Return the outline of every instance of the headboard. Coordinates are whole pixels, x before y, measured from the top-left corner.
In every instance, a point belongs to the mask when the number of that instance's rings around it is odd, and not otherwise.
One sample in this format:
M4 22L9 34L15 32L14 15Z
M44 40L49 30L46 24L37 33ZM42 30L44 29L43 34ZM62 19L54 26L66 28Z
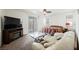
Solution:
M64 32L64 28L61 26L51 25L50 27L53 31L54 29L54 32Z
M63 33L64 32L64 28L62 26L52 25L51 26L43 28L42 32L50 33L61 32Z

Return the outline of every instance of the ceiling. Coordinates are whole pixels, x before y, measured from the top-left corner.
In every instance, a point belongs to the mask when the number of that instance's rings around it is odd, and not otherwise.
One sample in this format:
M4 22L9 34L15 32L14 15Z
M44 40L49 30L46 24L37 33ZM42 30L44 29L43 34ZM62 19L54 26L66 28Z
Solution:
M53 12L48 14L52 14L63 13L72 12L76 10L77 9L48 9L46 10ZM43 14L43 9L28 9L28 11L33 13L36 14ZM26 9L25 8L25 10L26 10Z

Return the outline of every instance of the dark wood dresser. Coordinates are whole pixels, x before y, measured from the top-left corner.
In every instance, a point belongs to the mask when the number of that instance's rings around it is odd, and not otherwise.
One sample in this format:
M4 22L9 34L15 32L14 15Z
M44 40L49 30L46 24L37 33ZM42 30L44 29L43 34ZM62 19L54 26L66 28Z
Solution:
M7 44L17 39L18 38L22 37L23 35L23 28L14 28L12 29L7 29L3 30L3 37L2 44Z

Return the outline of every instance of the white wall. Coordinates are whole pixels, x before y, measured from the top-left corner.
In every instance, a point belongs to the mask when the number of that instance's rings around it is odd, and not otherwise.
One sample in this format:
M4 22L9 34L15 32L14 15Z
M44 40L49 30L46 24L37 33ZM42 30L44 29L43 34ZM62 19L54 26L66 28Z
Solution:
M76 31L78 38L78 43L79 41L79 10L77 11L76 12Z
M1 22L2 10L0 10L0 47L1 45L2 38L2 34L1 31L2 33L1 28Z
M52 15L51 24L52 25L56 25L65 26L66 19L64 15L60 14L55 14L57 15Z
M1 18L0 21L0 45L1 47L1 42L2 38L1 33Z
M4 10L4 16L9 16L19 18L21 19L21 22L23 26L23 34L27 34L28 32L28 13L20 10L13 9L9 10L11 9L7 10Z
M38 31L41 31L42 29L45 25L45 18L43 16L39 16L38 21Z
M7 9L9 10L5 9L4 12L4 16L9 16L19 18L21 19L21 22L23 26L23 32L24 36L26 34L28 34L28 19L29 21L28 16L32 16L36 17L38 16L34 14L28 10L18 9Z
M75 17L76 19L75 12L75 11L72 12L64 13L56 14L52 15L51 22L50 26L51 25L59 25L65 27L67 27L65 25L66 21L66 17L70 15L74 16L73 17L72 21L73 23L73 29L75 26L74 22L75 24Z
M49 18L49 23L50 21L49 26L52 25L59 25L65 27L66 27L65 22L66 24L66 17L70 15L74 16L73 17L72 21L73 23L73 28L75 28L75 26L76 14L75 16L76 12L74 11L70 12L60 13L53 14L51 15L49 15L46 17ZM44 22L44 16L42 15L40 16L39 16L38 20L39 18L38 23L38 29L39 31L43 28L41 27L44 27L45 23L44 25L45 20Z
M45 24L44 23L45 21L43 15L42 15L38 17L38 16L28 12L29 11L25 12L20 10L14 10L16 9L12 10L13 9L9 10L11 9L7 10L4 10L4 15L6 16L10 16L18 18L22 18L21 19L23 26L23 33L26 34L28 33L28 16L36 16L38 20L38 30L39 32L42 28L42 26L43 28ZM73 19L72 22L74 23L76 18L75 13L75 11L66 13L61 13L53 14L48 16L50 20L50 25L59 25L65 27L66 20L66 16L71 15L73 15ZM73 27L75 28L75 24Z

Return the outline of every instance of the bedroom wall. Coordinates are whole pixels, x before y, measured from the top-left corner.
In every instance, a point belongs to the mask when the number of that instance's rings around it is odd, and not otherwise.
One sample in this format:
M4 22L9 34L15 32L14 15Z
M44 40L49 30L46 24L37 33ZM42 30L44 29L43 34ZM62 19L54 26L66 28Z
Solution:
M28 33L28 16L32 16L30 15L34 16L38 17L37 16L27 11L27 12L22 11L24 10L19 10L13 9L15 10L10 9L12 10L8 9L10 10L4 10L4 15L6 16L10 16L18 18L21 18L21 21L23 25L24 30L23 28L23 33L26 34ZM66 16L71 15L73 15L73 19L72 22L76 22L74 21L76 16L75 15L75 11L72 12L63 13L59 13L53 14L48 16L50 20L50 25L59 25L65 27L66 20ZM38 30L39 32L42 28L43 26L44 28L45 22L44 17L42 15L37 18L38 20ZM73 28L75 28L75 24L72 25L74 25Z
M23 26L23 33L24 35L28 33L28 19L29 13L22 10L17 9L19 10L13 9L9 10L11 9L6 10L8 9L4 10L4 16L9 16L19 18L21 19L21 22Z
M77 10L76 13L76 31L78 38L78 43L79 41L79 10Z
M53 14L52 16L50 25L59 25L65 27L67 27L65 25L66 21L66 17L70 15L74 16L73 17L72 19L73 25L73 29L75 26L75 19L76 15L75 17L75 11L71 12L63 13Z
M1 26L1 22L2 10L0 10L0 45L1 47L2 35L1 31L2 33L1 29L2 31Z
M45 18L43 16L39 16L38 21L38 31L41 31L42 29L45 25Z
M76 10L72 12L57 13L53 13L53 14L46 17L49 18L49 26L52 25L59 25L65 27L67 27L65 25L66 21L66 17L72 15L73 16L72 20L73 24L73 29L75 29L75 23L76 15L75 14L77 13L75 12ZM39 19L38 22L38 29L39 31L43 28L41 27L44 27L45 23L44 16L41 16L37 19Z
M56 25L65 26L65 22L66 22L65 16L60 14L57 14L52 16L51 25Z

